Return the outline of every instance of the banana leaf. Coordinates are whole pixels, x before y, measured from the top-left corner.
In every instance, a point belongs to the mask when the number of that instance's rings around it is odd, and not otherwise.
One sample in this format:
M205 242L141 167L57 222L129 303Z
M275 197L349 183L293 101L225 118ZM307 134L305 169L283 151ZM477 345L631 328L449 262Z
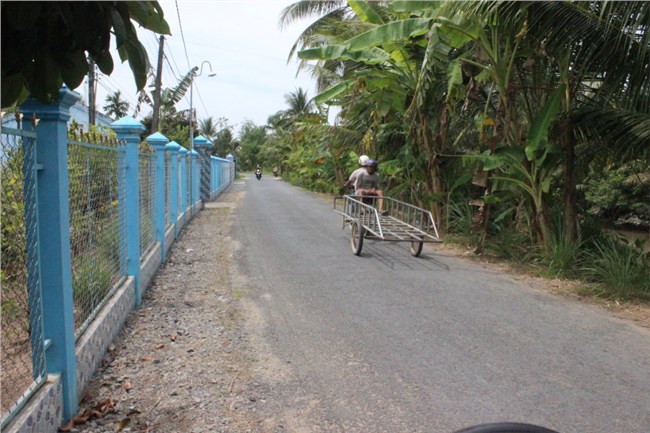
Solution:
M526 156L529 161L535 160L539 163L543 162L550 150L548 142L548 130L553 120L561 109L561 100L565 90L565 86L561 84L551 95L545 104L535 118L528 132L525 150Z
M431 26L432 19L428 18L416 18L397 21L382 25L375 28L350 39L345 43L349 50L354 51L365 50L386 43L394 43L397 41L406 40L412 37L422 35L428 32Z
M384 21L374 8L368 2L364 1L352 0L348 0L348 5L363 22L380 25L380 24L384 24Z
M340 95L346 92L355 85L355 80L351 79L351 80L342 81L328 88L319 94L314 98L314 102L318 104L326 103L334 99Z
M303 50L298 53L298 57L303 60L351 60L371 64L378 64L386 61L391 57L388 53L378 48L373 48L369 50L355 51L350 51L346 46L340 45L331 45Z

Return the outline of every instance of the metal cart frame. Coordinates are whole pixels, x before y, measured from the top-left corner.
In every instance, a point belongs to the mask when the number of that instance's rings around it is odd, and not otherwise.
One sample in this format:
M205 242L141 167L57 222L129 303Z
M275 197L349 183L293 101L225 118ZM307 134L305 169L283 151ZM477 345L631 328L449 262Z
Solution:
M420 256L424 243L441 243L431 212L404 202L388 197L383 197L383 211L379 213L374 204L382 198L375 196L365 196L345 195L334 198L334 212L343 216L343 228L348 223L351 228L351 246L353 254L360 256L364 238L368 239L395 242L410 242L410 253L415 257Z

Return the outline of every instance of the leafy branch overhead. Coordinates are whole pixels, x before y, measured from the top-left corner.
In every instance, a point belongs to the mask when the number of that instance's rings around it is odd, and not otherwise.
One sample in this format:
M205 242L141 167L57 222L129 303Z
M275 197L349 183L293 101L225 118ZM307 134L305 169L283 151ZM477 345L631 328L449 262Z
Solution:
M110 50L110 40L113 33L121 62L128 60L138 91L145 86L150 63L145 48L138 39L132 20L147 30L162 34L171 34L162 9L157 1L120 1L114 2L90 1L86 2L2 2L1 8L2 22L2 93L1 106L6 107L21 102L29 95L43 102L49 102L58 98L60 88L63 84L72 89L78 87L89 70L89 56L93 59L102 73L110 75L115 67Z

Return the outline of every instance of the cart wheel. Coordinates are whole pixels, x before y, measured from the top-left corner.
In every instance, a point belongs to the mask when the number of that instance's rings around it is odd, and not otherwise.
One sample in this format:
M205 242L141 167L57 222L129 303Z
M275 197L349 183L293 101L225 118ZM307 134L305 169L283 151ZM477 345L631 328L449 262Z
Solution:
M351 246L353 254L360 256L363 245L363 239L365 234L365 230L360 220L357 219L352 222L351 227Z
M455 432L456 433L558 433L558 432L539 426L529 424L515 423L495 423L491 424L485 424L466 428Z
M424 242L420 241L412 241L410 244L410 249L411 255L415 257L419 257L422 251Z

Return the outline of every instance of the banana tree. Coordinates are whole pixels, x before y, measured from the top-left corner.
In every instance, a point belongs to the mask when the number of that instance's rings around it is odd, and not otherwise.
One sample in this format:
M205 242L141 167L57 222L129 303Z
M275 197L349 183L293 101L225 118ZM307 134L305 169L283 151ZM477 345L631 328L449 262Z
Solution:
M365 25L366 31L336 45L321 46L300 51L298 56L304 60L357 62L353 73L324 90L316 97L316 101L342 104L344 112L360 111L358 107L369 108L364 111L367 119L363 142L365 149L379 155L378 134L388 124L402 124L402 134L407 135L404 130L408 129L404 120L404 114L413 97L417 84L419 69L424 51L422 45L426 45L425 36L431 27L432 19L428 17L396 19L390 9L380 7L375 3L356 1L349 1L349 5L356 15ZM441 192L443 186L435 180L440 179L438 171L434 168L429 171L427 184L429 192ZM426 136L423 142L425 148L430 148L433 141ZM439 206L434 206L435 217L440 220L441 212ZM431 166L436 167L437 161L433 157ZM405 142L408 143L418 142L416 138Z

